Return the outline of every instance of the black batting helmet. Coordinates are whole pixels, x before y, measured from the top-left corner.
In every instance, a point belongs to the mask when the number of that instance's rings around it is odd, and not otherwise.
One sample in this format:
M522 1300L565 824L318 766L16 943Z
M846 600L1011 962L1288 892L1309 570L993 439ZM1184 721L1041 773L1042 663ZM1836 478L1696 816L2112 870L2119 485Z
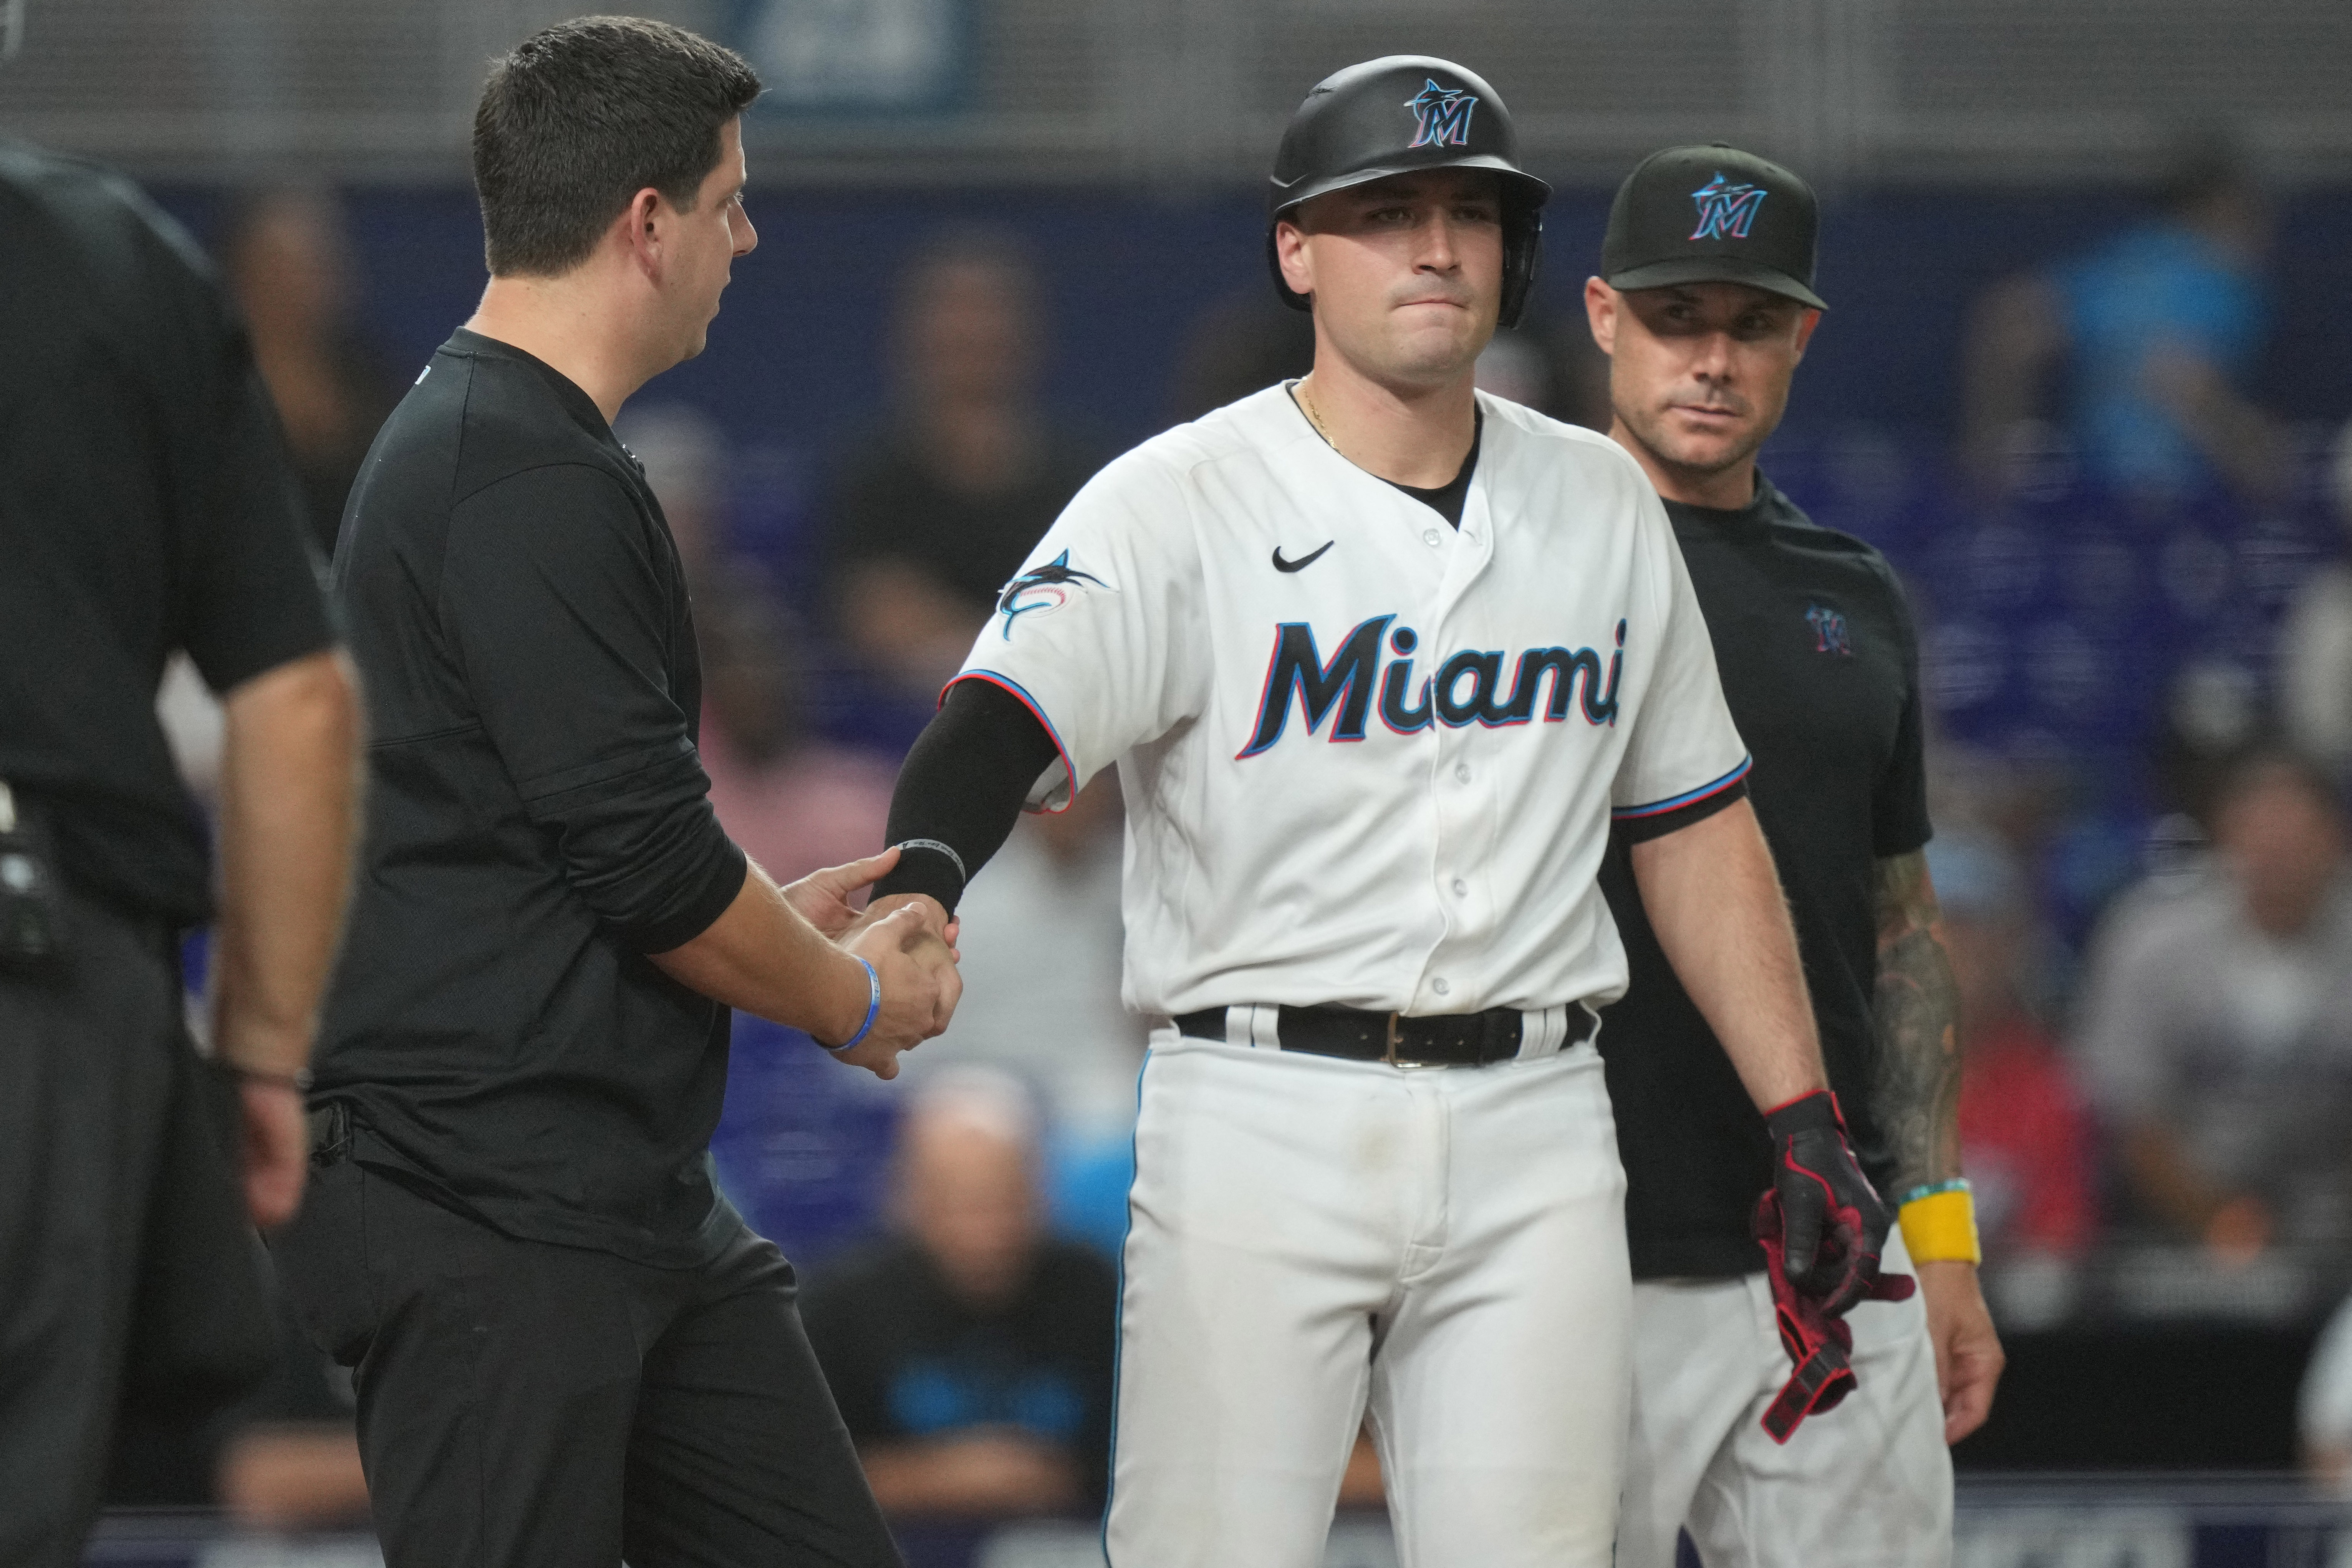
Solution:
M1269 183L1266 252L1278 294L1292 309L1309 310L1312 303L1283 282L1274 241L1274 226L1297 205L1326 193L1404 173L1440 168L1488 169L1497 173L1502 186L1505 254L1498 325L1516 325L1536 275L1539 251L1540 211L1551 187L1518 166L1516 133L1504 102L1482 77L1435 57L1391 56L1348 67L1312 88L1285 131Z

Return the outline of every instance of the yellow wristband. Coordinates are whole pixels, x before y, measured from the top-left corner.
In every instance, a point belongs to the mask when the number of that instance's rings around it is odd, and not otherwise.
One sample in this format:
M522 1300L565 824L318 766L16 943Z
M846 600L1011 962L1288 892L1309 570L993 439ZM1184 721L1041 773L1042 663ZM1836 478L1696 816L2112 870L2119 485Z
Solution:
M1897 1214L1903 1237L1913 1263L1952 1260L1980 1263L1981 1254L1971 1194L1965 1189L1937 1192L1903 1203Z

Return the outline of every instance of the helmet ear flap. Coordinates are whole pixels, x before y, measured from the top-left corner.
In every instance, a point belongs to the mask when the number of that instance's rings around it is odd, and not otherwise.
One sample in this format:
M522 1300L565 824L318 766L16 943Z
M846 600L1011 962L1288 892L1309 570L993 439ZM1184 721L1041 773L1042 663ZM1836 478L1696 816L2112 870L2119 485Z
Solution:
M1529 206L1507 215L1501 291L1498 303L1497 328L1509 329L1517 325L1540 268L1541 209Z
M1266 231L1265 248L1269 271L1278 296L1287 307L1302 312L1312 312L1311 296L1299 293L1290 288L1282 274L1276 237L1276 230L1283 216L1278 214L1275 220L1269 223Z

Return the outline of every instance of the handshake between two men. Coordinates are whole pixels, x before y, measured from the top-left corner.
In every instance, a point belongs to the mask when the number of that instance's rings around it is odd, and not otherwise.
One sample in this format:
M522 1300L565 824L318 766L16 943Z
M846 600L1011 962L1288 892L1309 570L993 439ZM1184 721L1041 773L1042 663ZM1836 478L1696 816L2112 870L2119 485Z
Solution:
M938 900L924 893L903 893L877 898L861 911L847 900L893 869L901 852L895 847L849 864L820 870L782 888L750 861L740 892L717 921L684 945L653 956L667 975L711 999L806 1032L841 1059L888 1079L898 1075L898 1055L945 1031L962 991L954 943L959 927Z

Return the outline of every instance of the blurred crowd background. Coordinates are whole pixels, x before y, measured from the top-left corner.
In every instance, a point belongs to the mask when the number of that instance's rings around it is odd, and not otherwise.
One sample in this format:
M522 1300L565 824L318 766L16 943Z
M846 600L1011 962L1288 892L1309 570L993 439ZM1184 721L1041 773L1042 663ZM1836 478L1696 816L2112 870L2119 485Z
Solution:
M744 47L773 89L746 135L761 249L740 264L706 355L643 392L622 418L688 560L709 682L704 750L721 820L781 881L877 847L895 766L1031 543L1102 460L1153 432L1308 367L1311 333L1267 287L1257 184L1287 109L1330 68L1393 49L1448 54L1486 73L1512 104L1553 200L1535 307L1481 362L1481 384L1570 421L1606 426L1605 374L1579 303L1614 181L1652 146L1718 136L1787 162L1823 191L1823 323L1765 468L1814 519L1879 545L1906 577L1922 627L1937 838L1929 852L1965 1001L1964 1136L2011 1371L1990 1425L1958 1456L1973 1468L2293 1468L2352 1481L2352 1331L2329 1327L2352 1279L2352 12L2331 0L2113 6L2075 0L1897 7L1888 0L1657 0L1643 5L1370 0L709 0L646 8ZM1118 1246L1141 1029L1118 1005L1118 805L1107 779L1065 816L1025 823L963 903L964 1007L890 1086L843 1070L787 1030L740 1021L716 1157L730 1194L803 1268L809 1325L887 1505L907 1520L1085 1513L1100 1500ZM33 0L22 57L0 70L0 129L126 165L203 241L234 288L296 456L323 552L376 426L481 287L480 237L463 164L465 120L487 55L567 10L533 0ZM316 1525L364 1515L330 1370L293 1358L283 1388L233 1430L133 1438L124 1497L226 1502L253 1522ZM185 766L203 782L212 722L192 680L163 695Z

